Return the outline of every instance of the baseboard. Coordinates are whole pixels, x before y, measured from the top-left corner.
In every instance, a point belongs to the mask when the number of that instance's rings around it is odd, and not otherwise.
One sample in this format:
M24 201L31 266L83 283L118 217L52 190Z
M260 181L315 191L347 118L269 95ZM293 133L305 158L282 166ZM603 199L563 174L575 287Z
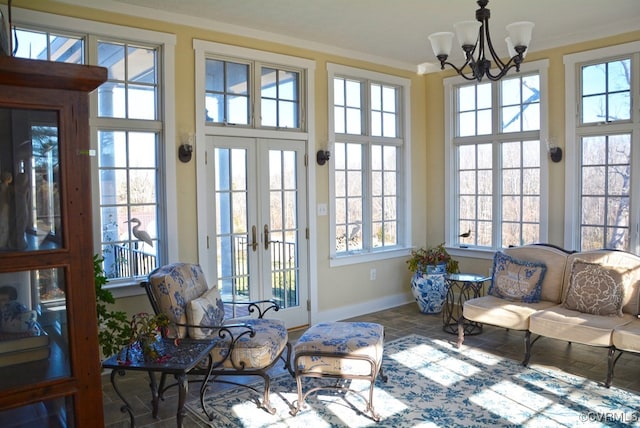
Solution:
M379 311L399 306L414 301L410 294L402 293L368 301L353 305L345 306L325 311L319 311L316 316L312 318L312 324L316 324L319 322L331 322L346 319Z

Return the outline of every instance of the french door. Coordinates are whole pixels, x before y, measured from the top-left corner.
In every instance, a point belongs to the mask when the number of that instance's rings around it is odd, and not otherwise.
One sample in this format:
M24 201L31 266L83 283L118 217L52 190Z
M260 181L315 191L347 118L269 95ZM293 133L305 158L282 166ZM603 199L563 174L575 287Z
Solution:
M308 290L308 277L307 273L308 253L306 199L306 171L304 163L306 142L300 141L220 136L208 136L207 141L207 190L209 207L207 211L214 214L214 219L208 223L216 229L209 233L215 260L209 260L215 267L215 276L224 301L239 301L275 299L282 309L268 315L284 320L289 328L308 324L309 316L307 308ZM229 316L240 317L247 314L230 305L226 308Z

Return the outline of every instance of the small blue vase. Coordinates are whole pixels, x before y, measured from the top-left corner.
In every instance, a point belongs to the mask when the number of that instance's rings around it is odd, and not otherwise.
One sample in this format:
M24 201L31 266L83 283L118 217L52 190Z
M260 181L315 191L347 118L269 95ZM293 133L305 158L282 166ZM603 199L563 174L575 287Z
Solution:
M411 278L411 287L412 293L418 305L421 312L427 314L435 314L440 313L444 305L447 293L447 285L444 278L446 271L446 264L431 266L427 266L427 272L420 271L416 271Z

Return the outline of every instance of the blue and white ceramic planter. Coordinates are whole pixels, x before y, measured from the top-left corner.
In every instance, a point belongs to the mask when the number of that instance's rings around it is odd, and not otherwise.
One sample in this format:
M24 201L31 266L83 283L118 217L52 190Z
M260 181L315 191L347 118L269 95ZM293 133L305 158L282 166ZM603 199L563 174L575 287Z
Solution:
M427 314L435 314L440 313L444 305L447 293L447 286L444 277L446 270L446 263L434 266L427 266L427 272L420 271L416 271L411 278L411 287L412 293L418 305L421 312Z

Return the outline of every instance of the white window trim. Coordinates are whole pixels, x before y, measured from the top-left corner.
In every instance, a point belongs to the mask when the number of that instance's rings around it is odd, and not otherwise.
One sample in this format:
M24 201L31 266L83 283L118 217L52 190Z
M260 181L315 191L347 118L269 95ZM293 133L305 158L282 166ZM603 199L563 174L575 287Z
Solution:
M579 140L581 136L587 134L578 132L580 111L579 76L578 64L599 60L605 60L620 56L636 54L632 61L632 68L631 95L631 117L633 125L631 145L631 171L634 176L640 172L640 131L637 126L640 122L640 107L638 106L640 82L640 62L637 57L640 52L640 41L627 43L568 55L563 58L565 66L565 140L566 144L565 157L565 238L564 247L568 249L580 249L580 228L576 219L581 218L580 207L580 196L577 191L580 182L578 178L581 169L580 160ZM640 254L640 186L632 185L630 192L631 203L629 216L630 228L630 242L629 251ZM619 124L607 124L607 133L614 133L618 129L628 131L632 125L626 122ZM631 183L638 182L634 178ZM592 128L596 126L584 125Z
M403 146L402 172L404 176L402 182L398 182L398 188L402 188L402 192L398 198L398 205L403 211L403 216L397 220L402 227L398 236L398 245L392 249L371 251L365 253L337 255L335 248L335 212L332 204L330 204L329 240L330 250L330 267L335 267L376 261L407 256L411 248L411 228L412 220L410 198L411 192L411 108L411 83L410 79L332 63L327 63L328 81L328 150L332 152L335 141L334 124L334 106L333 79L337 76L350 76L355 78L371 80L381 83L394 85L402 88L402 102L401 109L404 120L399 124L404 141ZM335 173L334 163L330 161L329 182L329 201L335 200L335 189L333 177Z
M495 250L483 248L464 248L453 246L455 239L455 226L457 219L455 212L455 190L454 185L455 181L455 147L453 143L455 136L455 122L452 109L454 105L455 86L468 81L458 76L443 79L444 89L444 108L445 146L445 177L444 181L445 193L445 244L453 256L487 259L492 257ZM549 59L523 63L520 68L520 73L525 73L538 71L540 80L540 128L539 132L541 153L540 176L540 242L547 242L548 238L549 210L549 159L546 148L546 143L549 139L548 129L549 125L548 116L548 75ZM513 139L512 134L508 133L503 135L505 140ZM494 161L494 169L499 165ZM493 124L495 129L498 124Z
M163 181L160 187L165 190L165 198L158 200L159 207L164 210L165 228L162 233L168 263L179 260L178 237L176 171L176 148L179 142L175 140L176 133L175 124L175 54L176 36L171 34L62 16L48 13L16 8L12 8L12 17L15 24L38 28L45 28L53 32L58 31L87 34L91 36L102 36L120 40L124 34L127 41L153 44L162 46L160 69L162 95L159 108L163 113L164 131L162 135L164 152L160 154L160 162L158 166L162 172L161 177ZM100 227L96 221L99 217L99 185L96 174L97 170L97 156L91 159L93 221L93 234L94 248L100 248ZM136 283L110 286L116 297L144 294ZM95 124L91 119L91 148L97 153L97 134L94 130ZM93 118L97 111L97 91L93 92L90 99L90 108ZM7 12L3 7L3 13Z

